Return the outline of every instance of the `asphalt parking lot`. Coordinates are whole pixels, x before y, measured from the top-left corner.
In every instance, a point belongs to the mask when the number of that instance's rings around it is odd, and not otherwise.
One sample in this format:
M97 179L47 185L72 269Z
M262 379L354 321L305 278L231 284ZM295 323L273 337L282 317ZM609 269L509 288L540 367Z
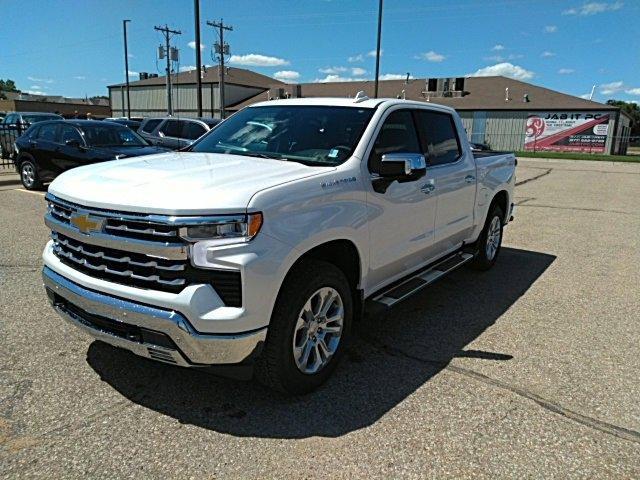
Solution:
M48 305L40 280L40 254L48 233L42 222L45 206L42 195L21 190L12 175L0 175L0 477L181 478L452 478L475 477L640 478L640 221L640 165L596 162L521 160L518 173L517 218L507 229L503 251L496 267L486 274L462 269L384 315L366 318L358 327L354 346L332 380L316 393L302 398L285 398L252 383L242 383L148 361L94 341L61 320Z

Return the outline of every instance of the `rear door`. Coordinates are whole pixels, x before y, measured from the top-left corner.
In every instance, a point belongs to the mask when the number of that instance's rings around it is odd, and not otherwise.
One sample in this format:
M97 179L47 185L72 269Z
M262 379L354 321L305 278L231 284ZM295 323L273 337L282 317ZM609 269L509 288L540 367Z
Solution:
M437 199L437 209L434 236L434 252L439 255L459 247L472 232L474 224L474 209L476 193L476 168L474 159L470 152L463 151L454 117L451 113L424 109L418 111L417 122L427 159L427 175L434 183L434 192Z
M39 128L37 135L33 138L32 147L32 153L36 161L39 172L42 179L50 179L56 176L60 171L55 162L55 156L59 153L55 151L59 146L59 128L60 124L56 121L51 123L42 123Z

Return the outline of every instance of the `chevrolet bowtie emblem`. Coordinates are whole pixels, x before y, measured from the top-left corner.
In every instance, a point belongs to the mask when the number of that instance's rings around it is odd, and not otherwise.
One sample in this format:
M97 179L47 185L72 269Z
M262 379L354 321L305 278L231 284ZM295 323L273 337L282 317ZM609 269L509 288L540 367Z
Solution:
M97 217L93 217L87 214L82 214L74 213L70 219L70 223L80 230L80 232L87 234L91 232L98 232L102 230L104 219Z

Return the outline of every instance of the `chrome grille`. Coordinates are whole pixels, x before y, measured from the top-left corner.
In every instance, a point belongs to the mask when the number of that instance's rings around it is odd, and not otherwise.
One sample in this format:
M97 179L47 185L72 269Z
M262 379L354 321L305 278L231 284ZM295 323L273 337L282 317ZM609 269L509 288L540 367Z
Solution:
M87 275L130 286L178 293L186 286L196 284L210 284L227 306L242 306L242 284L240 271L198 269L189 264L188 243L179 236L179 228L185 224L196 223L221 217L182 217L122 212L84 207L47 194L48 208L45 223L52 229L53 251L61 262ZM87 232L80 230L80 226L74 222L78 216L86 216L93 230Z
M159 287L163 290L179 290L187 284L185 273L187 266L187 262L183 260L170 260L152 259L146 255L114 250L83 243L53 231L52 235L54 253L60 260L76 269L93 276L100 271L100 276L117 282L145 288Z

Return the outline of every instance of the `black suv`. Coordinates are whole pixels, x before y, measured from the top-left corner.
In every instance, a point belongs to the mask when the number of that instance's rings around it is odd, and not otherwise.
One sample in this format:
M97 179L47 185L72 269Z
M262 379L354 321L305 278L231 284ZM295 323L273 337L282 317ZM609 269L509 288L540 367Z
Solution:
M143 139L129 128L115 123L91 120L62 120L41 122L33 125L20 137L16 140L16 167L20 175L24 187L31 190L41 188L43 182L49 182L62 172L75 167L103 161L167 152L166 148L150 145Z

